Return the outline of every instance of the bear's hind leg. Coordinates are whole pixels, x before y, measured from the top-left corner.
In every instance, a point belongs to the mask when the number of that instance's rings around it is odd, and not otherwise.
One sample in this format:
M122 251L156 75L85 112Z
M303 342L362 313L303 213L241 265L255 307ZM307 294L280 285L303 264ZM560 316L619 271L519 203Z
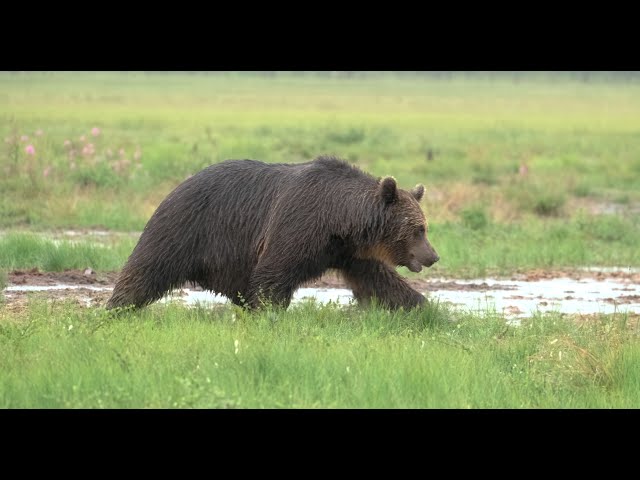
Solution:
M148 274L135 269L125 266L114 288L112 295L107 303L106 308L111 309L121 307L129 307L142 308L162 298L172 287L172 282L167 278L155 272Z
M247 294L246 301L243 305L252 309L256 309L265 306L265 304L286 309L290 304L294 293L300 283L294 279L290 279L280 278L276 279L259 274L251 282Z
M242 271L242 267L234 267L229 274L222 270L206 271L197 275L193 275L191 281L198 284L204 290L227 297L233 304L243 307L246 303L249 275L241 275L237 272Z
M321 276L323 269L310 261L299 261L294 264L282 265L282 259L274 258L273 260L263 257L256 267L251 277L247 290L246 302L249 308L259 308L265 303L286 309L290 305L293 295L300 285L311 279Z

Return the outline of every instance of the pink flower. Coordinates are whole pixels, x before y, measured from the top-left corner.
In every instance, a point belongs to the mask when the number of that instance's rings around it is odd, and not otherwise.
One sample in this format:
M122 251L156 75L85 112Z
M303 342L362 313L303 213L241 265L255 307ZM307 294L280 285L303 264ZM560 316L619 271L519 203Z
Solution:
M24 142L28 141L28 136L26 135L22 135L20 138L20 140Z
M529 173L529 169L528 165L522 163L519 169L519 173L521 176L525 176Z
M71 146L71 141L69 140L65 140L63 145L65 146L63 147L67 147Z
M42 129L38 129L35 133L36 136L42 136L43 134L43 133Z
M100 129L98 127L94 127L93 129L92 127L91 134L95 137L96 137L100 135Z
M34 149L33 145L28 145L25 149L26 154L29 155L35 155L35 147Z
M82 154L86 156L94 155L95 153L95 149L93 144L89 143L86 143L82 149Z
M43 174L43 175L45 178L48 177L52 169L52 167L50 166L48 166L44 169Z

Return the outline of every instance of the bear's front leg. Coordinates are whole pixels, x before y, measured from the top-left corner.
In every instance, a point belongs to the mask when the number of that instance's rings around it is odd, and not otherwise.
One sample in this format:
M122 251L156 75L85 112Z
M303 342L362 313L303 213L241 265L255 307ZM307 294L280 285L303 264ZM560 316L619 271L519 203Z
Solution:
M410 286L394 269L379 261L367 259L355 259L341 269L345 280L353 292L354 296L359 303L365 305L371 302L371 298L376 298L379 303L388 308L396 309L401 307L408 309L421 305L425 302L425 297Z

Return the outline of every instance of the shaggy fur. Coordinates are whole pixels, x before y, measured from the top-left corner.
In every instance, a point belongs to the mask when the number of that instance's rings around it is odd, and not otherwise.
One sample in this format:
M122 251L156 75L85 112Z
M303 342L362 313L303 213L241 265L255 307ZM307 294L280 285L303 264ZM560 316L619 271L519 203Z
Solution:
M180 184L160 205L150 219L117 282L106 308L131 306L142 307L161 298L165 293L189 281L199 284L203 288L226 296L239 306L260 307L265 299L284 308L288 306L295 291L302 283L319 277L328 269L336 269L342 273L358 301L365 303L376 297L381 304L391 308L414 307L424 302L424 297L408 285L395 271L396 265L405 265L415 272L439 259L426 238L426 222L419 203L425 189L419 185L410 192L398 189L394 178L377 179L338 159L331 157L319 157L313 161L301 164L268 164L252 160L230 160L208 167Z

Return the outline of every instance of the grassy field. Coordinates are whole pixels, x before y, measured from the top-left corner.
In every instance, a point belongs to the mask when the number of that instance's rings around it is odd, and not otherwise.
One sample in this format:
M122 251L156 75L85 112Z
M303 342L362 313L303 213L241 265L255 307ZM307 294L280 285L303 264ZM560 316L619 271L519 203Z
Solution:
M158 305L141 312L111 319L101 310L88 310L69 304L34 302L16 318L0 310L0 407L5 408L633 408L638 406L640 347L637 326L629 325L625 316L603 317L580 323L553 314L535 318L518 327L507 326L499 316L455 315L435 303L420 312L395 314L373 308L368 311L304 304L286 311L246 315L240 309L224 307L213 311Z
M32 299L26 308L9 308L1 293L9 270L34 267L47 271L91 268L99 272L119 271L133 249L138 235L161 200L188 176L210 164L233 158L251 158L272 162L303 162L323 153L339 155L375 175L394 175L404 189L422 182L427 188L422 204L430 224L430 239L442 259L432 268L415 275L401 268L402 275L466 277L507 274L526 269L584 266L640 266L640 81L599 76L586 83L568 75L375 75L354 77L289 74L266 76L244 73L205 74L83 73L4 73L0 73L0 352L0 408L637 408L640 379L636 365L640 357L637 320L618 315L574 319L557 314L539 315L514 328L494 311L480 316L451 311L436 303L411 313L306 304L281 312L246 313L228 306L208 310L156 304L143 311L110 318L100 307L84 308L69 302ZM65 229L102 229L114 235L71 240L59 234Z
M269 77L235 73L213 75L117 73L57 73L0 74L0 134L5 141L0 157L1 175L0 228L39 231L55 228L102 228L120 231L140 231L161 200L187 176L212 163L231 158L253 158L273 162L302 162L325 152L344 157L375 175L394 175L405 189L422 182L428 187L423 204L432 228L431 241L442 252L438 268L444 274L460 274L528 267L585 264L639 265L640 257L633 239L640 231L640 83L584 82L562 77L526 76L518 79L454 76L450 79L384 75L360 78L327 78L310 75L280 75ZM122 266L129 243L116 249L108 265ZM2 259L3 265L23 265L22 258Z

